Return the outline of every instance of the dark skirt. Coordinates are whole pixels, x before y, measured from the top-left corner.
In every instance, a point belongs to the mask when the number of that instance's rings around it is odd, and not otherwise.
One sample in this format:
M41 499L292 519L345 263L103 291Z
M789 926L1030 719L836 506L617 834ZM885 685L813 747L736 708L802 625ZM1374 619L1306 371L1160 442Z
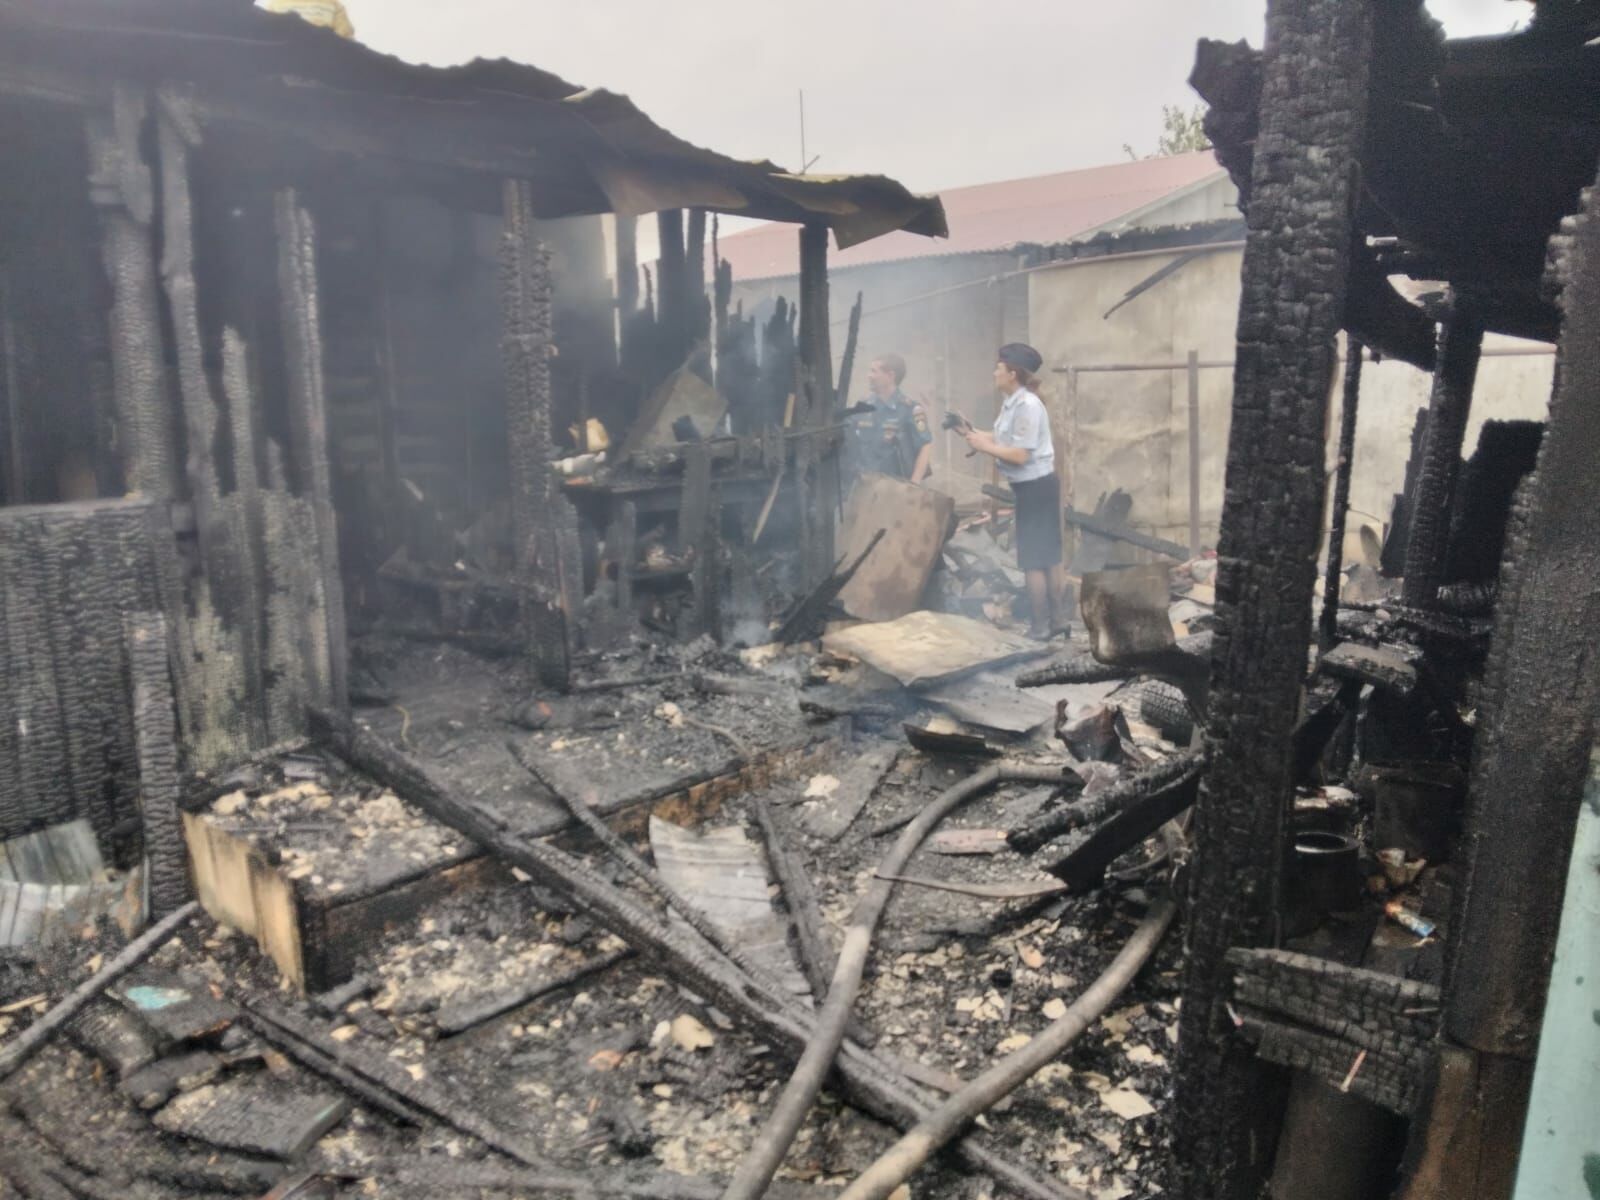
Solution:
M1059 477L1053 472L1047 476L1032 480L1010 483L1016 499L1015 541L1019 566L1023 571L1045 569L1062 563L1062 512Z

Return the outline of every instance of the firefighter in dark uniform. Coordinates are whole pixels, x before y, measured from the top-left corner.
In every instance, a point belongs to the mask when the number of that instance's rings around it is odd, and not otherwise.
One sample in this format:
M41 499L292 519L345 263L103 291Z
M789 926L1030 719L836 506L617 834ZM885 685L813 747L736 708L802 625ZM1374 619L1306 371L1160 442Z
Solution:
M846 462L851 480L866 472L876 472L918 484L927 476L930 467L932 438L923 406L908 399L899 389L907 371L904 359L899 354L885 354L873 360L867 374L869 399L874 411L851 418L847 428Z

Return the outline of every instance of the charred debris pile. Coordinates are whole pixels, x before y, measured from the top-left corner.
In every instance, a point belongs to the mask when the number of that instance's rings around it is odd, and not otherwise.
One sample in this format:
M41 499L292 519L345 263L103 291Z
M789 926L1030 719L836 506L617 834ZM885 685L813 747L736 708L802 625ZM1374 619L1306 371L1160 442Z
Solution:
M0 645L0 1193L39 1198L366 1195L1248 1197L1509 1197L1530 1098L1597 697L1585 621L1596 585L1595 241L1591 6L1546 4L1524 34L1447 44L1418 5L1272 0L1266 51L1202 43L1194 80L1249 217L1222 542L1202 558L1133 530L1125 494L1071 509L1081 633L1053 648L1017 635L1003 491L972 512L929 490L839 471L860 300L834 362L826 249L896 228L940 233L940 206L881 178L812 181L687 146L618 98L507 63L416 69L252 5L165 0L111 25L99 0L0 9L0 119L29 168L2 179ZM1365 361L1405 359L1435 376L1386 543L1347 557L1344 524ZM1464 460L1476 357L1486 332L1557 340L1561 365L1548 423L1487 427ZM800 294L759 317L730 308L715 212L746 211L799 225ZM641 271L634 215L654 213L660 257ZM1439 286L1418 304L1393 289L1399 274ZM1323 443L1331 392L1343 413L1336 447Z

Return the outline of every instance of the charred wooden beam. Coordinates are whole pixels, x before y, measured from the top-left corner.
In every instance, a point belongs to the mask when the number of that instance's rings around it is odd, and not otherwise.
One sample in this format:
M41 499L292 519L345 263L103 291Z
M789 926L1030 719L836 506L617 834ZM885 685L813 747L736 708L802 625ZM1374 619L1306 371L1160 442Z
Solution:
M128 656L132 686L133 716L138 757L140 803L148 877L149 915L161 918L182 906L190 897L187 860L179 808L179 751L166 623L159 613L142 615L130 622Z
M829 298L827 267L829 232L825 223L809 222L800 229L798 396L797 424L808 430L824 428L834 423L835 378L830 341ZM802 554L806 582L812 583L824 578L834 560L835 518L842 505L838 456L803 441L810 463L800 463L797 450L797 497L803 529Z
M506 1130L458 1097L444 1094L434 1085L412 1079L387 1056L330 1038L304 1018L267 1000L259 1000L246 1004L252 1025L275 1043L293 1051L300 1062L349 1087L352 1080L365 1085L359 1089L365 1099L374 1094L388 1097L382 1108L394 1115L397 1105L416 1111L473 1137L524 1164L541 1167L545 1162L521 1137ZM336 1075L320 1063L333 1063L340 1071Z
M100 213L104 260L111 290L110 331L114 394L126 490L153 499L172 499L177 493L177 468L174 431L167 393L168 386L153 229L154 185L140 145L148 114L144 94L120 84L113 89L110 112L90 114L87 127L91 198Z
M710 329L710 309L706 286L706 263L705 246L707 219L706 209L688 209L685 239L683 293L682 300L686 324L686 349L706 339Z
M884 537L887 531L879 528L856 559L847 565L841 559L832 572L803 598L775 635L775 641L784 645L818 636L824 624L828 609Z
M625 328L629 318L636 312L639 304L639 267L637 253L637 218L630 215L617 214L615 218L615 239L617 304L620 316L620 324Z
M214 454L217 425L217 402L205 364L203 339L199 319L194 268L194 239L189 148L199 141L199 131L177 96L163 94L157 127L162 197L162 254L161 271L173 324L178 378L184 419L186 457L185 470L202 560L209 565L215 560L219 543L227 536L219 508L222 494Z
M1079 845L1044 868L1066 884L1072 893L1080 893L1099 885L1113 861L1139 845L1192 805L1198 791L1200 772L1196 770L1167 787L1147 791L1111 814L1108 819ZM1082 802L1091 806L1094 800Z
M324 669L329 703L342 710L348 710L348 646L336 516L332 492L317 273L315 224L293 189L282 189L273 197L277 235L280 314L287 368L291 447L301 492L310 499L315 527L325 615L323 630L310 630L311 647L306 659Z
M1373 16L1371 0L1273 0L1268 7L1259 114L1248 208L1225 501L1219 542L1218 619L1205 741L1209 759L1197 802L1174 1122L1181 1191L1192 1200L1256 1196L1272 1161L1278 1089L1233 1036L1225 1005L1228 950L1266 944L1272 939L1293 783L1294 725L1300 703L1324 495L1324 427L1336 359L1335 337L1343 321L1368 100Z
M1240 1027L1244 1037L1254 1043L1256 1053L1264 1061L1308 1073L1332 1085L1402 1115L1408 1115L1415 1106L1421 1077L1415 1067L1386 1053L1368 1050L1340 1037L1272 1019L1252 1010L1241 1012Z
M700 937L671 928L579 860L550 845L516 834L489 812L452 794L421 764L330 712L312 713L314 730L344 759L394 790L401 798L529 873L540 884L565 896L660 967L735 1018L743 1020L786 1055L796 1056L816 1030L816 1016L787 997L771 993ZM870 1112L904 1129L930 1110L923 1093L912 1087L881 1057L847 1041L837 1065L849 1095ZM1027 1197L1061 1200L1065 1193L979 1144L970 1135L956 1147L965 1159Z
M1405 562L1404 603L1419 608L1435 607L1447 552L1451 508L1485 328L1469 302L1456 296L1449 314L1440 324L1439 345L1421 466L1411 506L1410 530Z
M685 615L684 633L689 637L706 634L719 638L720 554L720 511L711 476L711 457L705 442L693 442L684 449L685 472L679 515L680 544L690 560L692 601Z
M1600 607L1600 429L1591 401L1600 385L1600 190L1589 191L1581 214L1569 219L1551 249L1563 323L1548 430L1514 525L1513 551L1502 571L1502 584L1468 788L1467 825L1460 852L1465 860L1454 897L1447 962L1443 1034L1446 1045L1466 1054L1465 1083L1453 1093L1437 1088L1419 1140L1452 1138L1484 1093L1498 1093L1495 1121L1468 1140L1482 1165L1472 1178L1457 1180L1447 1194L1463 1197L1502 1195L1514 1167L1541 1026L1578 813L1588 773L1600 696L1600 667L1593 652L1593 615ZM1414 1182L1409 1198L1445 1195Z
M1342 396L1340 437L1328 541L1323 604L1319 626L1319 644L1325 653L1337 642L1337 618L1343 567L1343 552L1357 422L1362 364L1364 346L1351 336L1346 343L1346 361Z
M1019 853L1032 854L1049 842L1070 832L1101 822L1135 806L1150 804L1161 806L1183 799L1176 812L1193 801L1204 760L1201 752L1192 750L1177 754L1120 780L1093 796L1040 814L1019 828L1008 832L1007 843Z
M526 182L513 180L505 183L502 277L503 352L507 382L507 415L514 559L521 596L523 633L537 675L547 686L568 687L581 589L581 575L569 578L572 555L562 543L570 532L561 509L570 509L551 465L554 456L551 405L552 304L548 254L535 236L531 192Z
M0 1080L6 1078L110 986L152 955L201 910L198 901L190 901L158 922L132 941L25 1030L0 1049Z
M1284 950L1239 950L1227 956L1233 971L1233 1003L1246 1029L1259 1038L1258 1051L1267 1060L1313 1073L1328 1084L1363 1097L1401 1115L1412 1115L1433 1063L1442 995L1436 986Z
M863 294L858 291L850 313L845 346L841 360L837 385L834 401L834 412L842 412L850 403L849 397L863 307Z
M768 862L778 882L795 929L801 965L814 997L819 1003L824 1000L836 963L836 957L825 933L815 888L806 869L792 845L792 839L780 823L782 819L765 800L756 799L753 806L758 828L766 848Z
M1130 667L1103 663L1086 650L1075 649L1043 666L1022 672L1016 678L1016 686L1024 688L1049 686L1065 683L1097 682L1132 678L1136 672Z
M246 701L240 720L250 732L246 740L253 747L267 742L265 705L267 668L266 663L267 554L265 524L255 445L257 407L251 390L246 345L235 329L224 329L222 383L227 406L236 500L236 520L230 536L236 553L232 618L237 625Z

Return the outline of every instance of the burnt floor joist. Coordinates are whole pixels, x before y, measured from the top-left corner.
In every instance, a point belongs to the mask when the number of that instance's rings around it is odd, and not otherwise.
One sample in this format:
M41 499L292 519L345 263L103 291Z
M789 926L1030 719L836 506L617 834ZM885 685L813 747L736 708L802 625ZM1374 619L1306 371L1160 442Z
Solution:
M1217 584L1218 631L1213 652L1207 744L1211 757L1197 804L1175 1110L1176 1149L1183 1194L1191 1198L1256 1196L1270 1164L1276 1087L1236 1035L1225 1010L1228 950L1272 943L1287 812L1291 798L1293 729L1301 694L1324 495L1324 427L1336 360L1335 338L1343 323L1366 112L1374 5L1326 0L1278 0L1269 6L1244 261L1234 396Z

